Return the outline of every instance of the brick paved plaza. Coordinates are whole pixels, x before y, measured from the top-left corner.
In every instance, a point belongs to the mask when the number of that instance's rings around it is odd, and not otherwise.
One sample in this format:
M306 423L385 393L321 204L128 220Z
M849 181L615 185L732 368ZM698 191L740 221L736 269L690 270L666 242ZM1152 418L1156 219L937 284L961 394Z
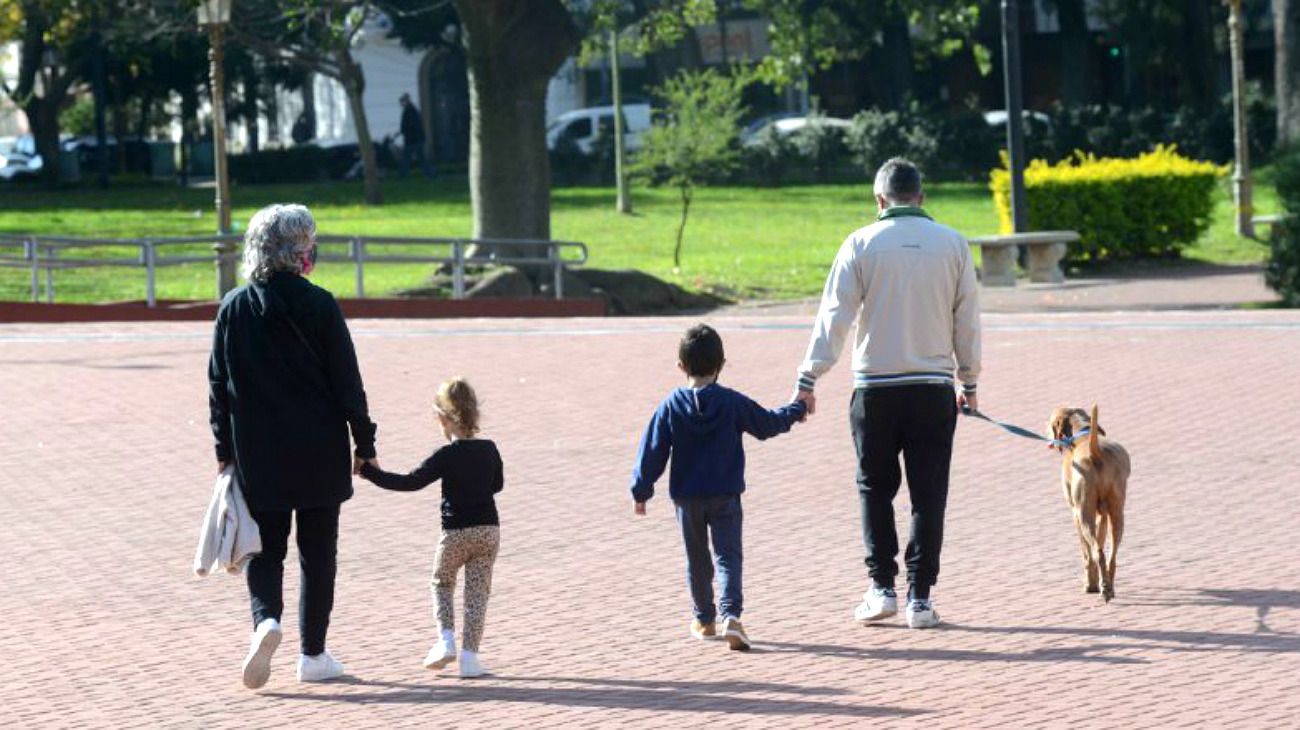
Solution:
M634 519L626 485L638 435L658 399L679 381L672 362L683 319L531 321L353 321L352 326L379 433L379 458L389 470L413 466L437 443L428 412L434 385L453 373L470 375L484 399L486 435L499 441L508 481L501 499L503 543L483 651L494 677L464 682L419 667L434 635L427 585L437 532L437 490L397 495L362 484L343 514L338 595L329 644L351 675L338 683L307 686L293 681L297 626L291 609L270 684L257 694L242 689L238 674L250 628L242 577L194 578L189 566L213 474L205 390L209 327L202 324L0 326L0 459L7 475L0 493L0 685L3 727L676 727L715 724L725 727L1300 727L1300 385L1300 312L1239 311L1153 314L986 315L983 406L990 414L1039 428L1053 406L1100 404L1102 425L1134 455L1126 538L1119 553L1118 598L1109 606L1081 592L1077 542L1057 481L1057 456L971 420L959 425L942 577L935 595L946 625L931 632L857 625L850 613L865 585L847 415L850 375L846 358L819 388L819 414L790 434L748 449L746 622L758 647L747 655L691 640L682 553L668 501L658 498L646 519ZM807 339L807 317L712 318L726 339L729 362L722 381L773 405L786 397ZM288 571L286 602L297 603L297 571Z

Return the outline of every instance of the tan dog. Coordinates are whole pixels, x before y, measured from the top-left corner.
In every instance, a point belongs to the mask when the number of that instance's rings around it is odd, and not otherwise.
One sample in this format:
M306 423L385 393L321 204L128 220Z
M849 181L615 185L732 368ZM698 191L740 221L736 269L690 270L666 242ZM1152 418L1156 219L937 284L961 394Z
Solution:
M1098 424L1095 404L1090 417L1082 408L1057 408L1048 423L1055 442L1051 445L1065 455L1062 464L1062 481L1067 502L1072 509L1080 540L1085 568L1085 591L1091 594L1100 591L1106 603L1113 599L1117 552L1124 530L1124 512L1127 484L1131 469L1130 458L1126 450L1116 442L1102 437L1106 433ZM1110 536L1110 557L1107 563L1105 545L1107 531Z

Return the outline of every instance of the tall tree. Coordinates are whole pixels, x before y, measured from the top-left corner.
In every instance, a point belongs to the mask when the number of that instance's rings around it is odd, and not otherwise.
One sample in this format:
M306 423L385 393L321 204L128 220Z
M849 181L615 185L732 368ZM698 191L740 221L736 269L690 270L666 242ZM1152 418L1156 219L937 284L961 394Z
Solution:
M1068 105L1075 106L1086 103L1089 99L1088 88L1088 60L1089 37L1084 0L1054 0L1058 18L1061 39L1059 60L1061 77L1060 91L1062 100Z
M87 36L88 29L82 9L70 0L20 0L0 10L0 37L17 38L20 46L19 70L15 85L0 80L0 88L26 115L37 149L43 160L42 179L50 186L58 185L60 177L59 112L66 102L76 76L69 67L67 57L77 43Z
M1279 144L1300 142L1300 0L1273 0L1275 36L1275 66L1278 138Z
M231 21L232 37L239 43L266 57L294 64L308 71L322 74L339 82L348 100L362 162L365 202L372 205L382 204L383 198L376 153L363 100L366 82L362 67L353 54L354 43L366 24L377 13L377 4L371 0L243 0L239 11Z
M777 86L805 83L808 76L837 62L867 58L873 69L873 83L883 104L893 106L914 93L914 69L917 59L947 56L968 45L976 49L972 36L979 19L980 5L977 0L744 0L746 6L770 19L771 55L760 64L761 79Z
M456 0L455 4L463 24L467 50L471 114L469 173L474 222L473 235L477 238L517 238L550 239L549 161L545 141L545 102L549 80L579 44L579 31L570 13L559 0Z

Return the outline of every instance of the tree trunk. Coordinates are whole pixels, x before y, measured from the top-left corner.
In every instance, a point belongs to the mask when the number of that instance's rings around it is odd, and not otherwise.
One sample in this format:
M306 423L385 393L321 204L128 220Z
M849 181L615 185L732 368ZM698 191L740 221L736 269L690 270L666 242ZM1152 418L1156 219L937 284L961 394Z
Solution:
M1273 0L1275 35L1275 61L1278 140L1279 144L1300 142L1300 0Z
M890 79L889 101L892 106L900 106L914 91L913 51L909 23L906 14L895 6L886 18L882 31L883 54L886 65L885 75Z
M246 126L248 139L248 153L257 153L260 149L259 106L259 78L255 64L255 59L250 59L242 81L244 99L243 100L243 118Z
M353 119L363 168L364 192L365 201L369 205L383 205L383 194L375 149L369 128L363 100L365 82L361 67L354 62L348 51L344 49L337 54L342 74L341 82L345 89Z
M1076 106L1088 103L1088 57L1089 39L1084 0L1056 0L1061 38L1060 56L1061 72L1061 85L1060 90L1062 99L1067 106Z
M59 141L60 131L58 115L58 103L52 99L32 96L23 107L31 128L37 151L42 159L41 179L50 188L57 187L60 181L60 148Z
M1211 4L1206 0L1185 0L1184 32L1185 46L1183 57L1186 64L1184 78L1185 84L1182 95L1185 101L1193 106L1204 109L1214 105L1220 98L1218 79L1218 58L1214 48L1213 34L1214 30Z
M689 184L680 186L682 205L681 216L677 233L676 242L673 255L674 267L675 272L680 269L680 256L683 242L684 230L686 225L693 192Z
M545 137L545 102L548 82L580 39L572 19L560 0L456 0L455 4L466 31L471 117L469 173L474 222L473 235L477 238L514 238L549 239L550 193L549 161Z
M188 186L193 165L192 154L195 137L194 133L198 107L198 95L196 86L181 89L181 158L180 181L182 186Z

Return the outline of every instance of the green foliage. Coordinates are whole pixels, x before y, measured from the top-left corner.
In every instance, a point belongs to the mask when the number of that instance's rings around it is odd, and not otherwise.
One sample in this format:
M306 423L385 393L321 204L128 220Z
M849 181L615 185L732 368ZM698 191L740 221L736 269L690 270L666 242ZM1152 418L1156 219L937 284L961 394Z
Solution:
M916 30L912 41L917 61L947 57L965 47L972 48L977 58L987 58L988 50L971 40L979 21L981 3L966 0L748 0L743 0L744 7L770 19L771 54L758 65L759 79L780 88L803 80L806 76L840 61L857 60L882 43L881 32L886 22L895 19Z
M1028 225L1031 230L1076 230L1082 237L1070 252L1073 259L1176 257L1210 227L1218 180L1227 170L1211 163L1194 161L1179 155L1173 147L1162 147L1133 159L1096 158L1084 154L1052 166L1042 160L1034 160L1025 171ZM991 175L991 186L1003 233L1012 231L1009 194L1010 176L1006 169L995 169Z
M1224 163L1234 159L1232 96L1226 95L1209 109L1184 106L1163 110L1147 106L1129 108L1107 105L1058 106L1049 112L1052 122L1050 129L1030 129L1027 142L1029 156L1060 160L1080 150L1100 156L1130 157L1150 151L1160 144L1175 145L1190 157ZM1256 84L1249 84L1247 98L1247 113L1252 161L1257 164L1270 158L1276 140L1276 108L1273 98Z
M631 168L633 174L654 183L687 188L722 180L739 164L738 123L744 112L741 96L748 79L742 76L727 76L710 69L703 71L684 71L666 81L657 91L664 104L664 115L642 136L642 145Z
M94 134L94 104L92 100L87 98L82 98L72 105L63 109L59 115L59 121L61 132L69 133L75 136L88 136Z
M847 146L860 170L871 175L889 158L900 156L908 158L925 172L930 173L936 161L942 132L942 123L937 116L923 114L917 104L913 103L899 110L866 109L856 114L847 136Z
M1300 145L1295 145L1279 155L1275 165L1275 182L1278 196L1290 218L1275 228L1269 241L1270 251L1265 271L1266 283L1279 294L1286 306L1300 307Z
M745 110L741 95L750 78L738 71L729 77L711 70L683 71L656 89L664 102L665 114L643 135L642 145L631 167L632 174L653 183L673 185L679 189L682 201L682 211L674 254L674 265L679 267L682 239L694 186L723 180L739 165L738 124Z

